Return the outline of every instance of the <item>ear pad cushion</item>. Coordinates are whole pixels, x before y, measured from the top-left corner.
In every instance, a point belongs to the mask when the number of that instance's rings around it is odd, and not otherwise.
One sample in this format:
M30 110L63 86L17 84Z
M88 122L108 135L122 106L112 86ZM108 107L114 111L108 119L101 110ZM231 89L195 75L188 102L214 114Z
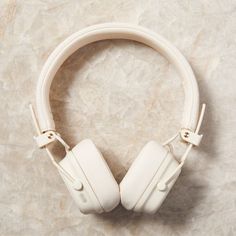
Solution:
M155 213L161 205L177 178L180 172L178 172L174 180L173 180L168 184L168 188L164 191L158 191L157 185L160 181L166 179L175 169L179 164L175 159L171 153L166 150L163 146L154 141L150 141L145 145L123 179L120 185L121 202L124 207L129 210L133 210L139 212Z
M77 144L72 150L68 152L66 156L60 163L60 165L82 184L84 186L79 191L74 189L70 181L61 173L60 173L70 192L72 196L78 205L80 209L83 213L100 213L104 211L106 212L110 211L118 205L120 201L119 187L102 155L90 139L86 139Z

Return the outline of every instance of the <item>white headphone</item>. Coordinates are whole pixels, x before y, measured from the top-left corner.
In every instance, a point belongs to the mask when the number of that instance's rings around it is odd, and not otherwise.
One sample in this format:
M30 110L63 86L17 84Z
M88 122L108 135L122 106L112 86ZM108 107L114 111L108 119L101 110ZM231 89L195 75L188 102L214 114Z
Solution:
M100 213L110 211L118 205L120 201L126 209L140 212L155 213L161 205L180 174L183 165L189 152L193 146L198 146L202 138L198 133L203 119L205 108L204 103L199 117L199 93L196 79L190 66L182 54L166 40L157 34L139 26L116 23L105 23L86 28L70 36L55 49L49 57L42 70L38 81L36 102L37 112L37 119L32 106L30 106L38 135L35 139L40 148L45 148L54 165L57 167L68 189L82 213ZM183 81L185 97L184 113L181 126L178 133L161 145L155 141L148 142L141 151L120 184L118 185L102 155L91 140L87 139L82 141L71 149L56 131L49 103L49 94L51 83L57 71L64 61L73 53L80 48L90 43L108 39L124 39L133 40L148 45L159 52L174 64ZM180 161L175 158L170 149L166 148L177 136L188 145ZM58 140L66 149L66 155L64 159L57 163L54 158L48 147L49 144Z

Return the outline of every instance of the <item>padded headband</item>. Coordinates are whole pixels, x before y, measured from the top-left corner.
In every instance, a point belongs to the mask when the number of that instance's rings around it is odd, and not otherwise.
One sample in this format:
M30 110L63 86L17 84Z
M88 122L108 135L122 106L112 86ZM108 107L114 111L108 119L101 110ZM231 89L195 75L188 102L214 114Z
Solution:
M144 44L156 50L167 59L170 63L174 64L182 79L185 93L185 100L183 116L181 127L186 129L195 130L197 125L199 112L199 94L197 82L191 67L182 54L166 40L158 34L139 26L135 26L127 24L113 23L105 23L86 28L72 35L62 42L51 54L42 69L37 86L37 93L36 102L39 125L42 132L50 130L55 130L55 126L49 102L49 94L52 81L56 73L65 60L78 49L93 42L110 39L124 39L136 41Z

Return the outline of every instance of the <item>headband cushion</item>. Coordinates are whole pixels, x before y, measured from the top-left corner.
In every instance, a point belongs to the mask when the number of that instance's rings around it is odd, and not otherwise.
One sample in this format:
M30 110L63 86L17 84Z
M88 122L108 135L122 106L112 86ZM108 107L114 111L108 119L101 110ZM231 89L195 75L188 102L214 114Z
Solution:
M154 141L150 141L145 145L123 179L120 185L121 202L124 207L129 210L140 211L151 213L155 212L159 207L167 195L174 183L177 178L179 173L178 173L176 177L168 186L168 190L163 192L159 191L156 187L159 182L164 179L178 166L178 162L174 158L171 153L166 150L163 146Z
M182 124L181 123L182 128L186 128L191 130L195 130L198 118L199 100L199 95L197 82L191 67L182 54L171 44L161 36L149 30L139 26L120 23L105 23L92 26L75 33L63 41L52 53L47 60L41 72L37 86L37 91L36 102L38 114L38 120L42 131L55 130L55 126L49 102L49 94L52 81L56 73L65 60L77 50L82 47L94 42L110 39L122 39L133 40L149 46L164 56L169 62L173 64L179 73L182 80L185 93L185 101Z
M79 176L80 180L84 186L84 190L92 190L96 199L101 207L103 211L107 212L110 211L118 205L120 201L119 187L110 170L101 153L90 139L85 139L75 146L69 153L70 155L65 158L69 158L71 163L73 163L74 168L76 173L82 173L83 177ZM73 191L75 195L79 191L77 191ZM94 198L91 193L90 199ZM96 200L91 200L96 203Z

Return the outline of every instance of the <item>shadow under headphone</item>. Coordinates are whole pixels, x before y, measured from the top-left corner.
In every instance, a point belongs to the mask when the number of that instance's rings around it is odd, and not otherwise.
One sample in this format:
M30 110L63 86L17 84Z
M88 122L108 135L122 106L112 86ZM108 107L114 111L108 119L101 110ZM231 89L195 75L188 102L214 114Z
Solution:
M189 64L181 53L167 41L156 33L142 27L118 23L105 23L86 28L70 36L57 47L48 58L41 72L37 86L36 106L37 110L37 118L32 106L30 106L33 118L38 134L35 139L40 148L45 148L52 162L57 168L71 195L77 204L81 212L86 214L108 212L115 208L120 202L126 209L138 212L155 213L159 208L177 179L188 154L193 146L198 146L203 136L198 134L203 119L205 108L204 103L199 116L199 94L197 82L193 72ZM164 143L160 144L155 141L150 141L145 145L119 185L114 178L107 164L103 158L101 153L90 139L84 140L71 149L56 130L51 111L49 101L49 94L52 81L56 73L65 60L73 53L80 48L93 42L108 39L124 39L137 41L151 47L160 53L170 61L175 66L183 81L185 96L184 114L179 132ZM48 145L58 140L65 148L67 156L58 163L55 160L53 155L49 150ZM186 149L179 162L167 147L177 138L186 143Z

